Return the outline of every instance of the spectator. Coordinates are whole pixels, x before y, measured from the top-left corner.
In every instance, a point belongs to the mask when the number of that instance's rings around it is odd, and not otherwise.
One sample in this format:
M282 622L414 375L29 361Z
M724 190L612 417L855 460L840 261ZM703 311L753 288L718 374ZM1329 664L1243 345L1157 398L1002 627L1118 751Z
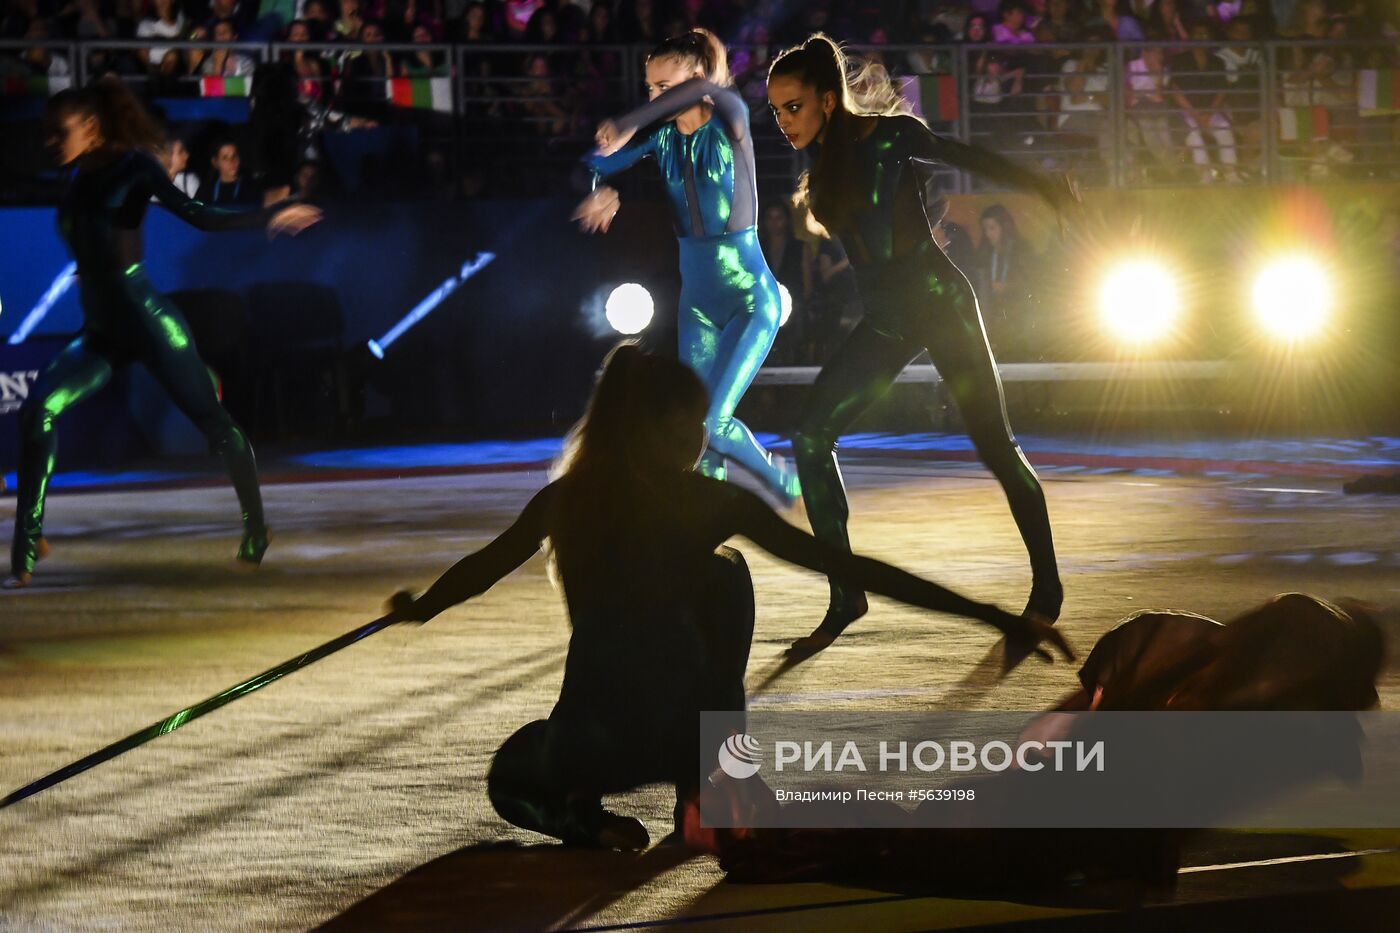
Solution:
M794 313L803 308L810 292L811 266L806 245L794 235L790 210L783 200L769 200L763 208L760 230L760 244L768 266L780 284L787 288L794 305Z
M192 50L189 57L191 72L203 76L251 76L256 68L253 60L244 54L224 48L219 48L207 54L202 50ZM221 43L236 43L239 37L233 21L228 19L221 19L214 24L212 31L212 40Z
M1046 15L1039 23L1046 31L1048 41L1059 44L1083 41L1084 27L1080 14L1071 4L1071 0L1049 0L1046 4Z
M347 102L383 104L385 80L394 76L395 70L390 54L383 51L363 51L351 53L342 66L341 75L342 94ZM376 20L366 20L361 28L360 41L372 45L383 45L385 38L382 24Z
M139 23L136 30L137 38L146 39L157 38L182 39L187 32L187 22L183 13L176 9L175 0L154 0L153 8L150 15ZM159 70L167 55L180 56L180 51L166 47L154 46L149 50L139 50L138 55L148 70Z
M1129 62L1127 106L1138 138L1134 140L1139 153L1145 153L1169 175L1175 172L1176 158L1172 143L1169 116L1174 108L1174 102L1169 96L1169 76L1165 66L1163 49L1159 45L1142 48L1140 57Z
M1223 107L1232 124L1250 149L1257 151L1262 141L1262 100L1260 92L1260 77L1261 59L1259 50L1251 44L1254 40L1253 22L1249 17L1238 16L1231 18L1225 29L1229 44L1217 51L1216 55L1225 68ZM1247 156L1246 161L1254 161Z
M526 42L532 44L555 44L560 41L558 19L554 11L546 7L540 7L530 18L527 24L524 37Z
M522 98L522 109L527 121L532 124L536 132L542 135L562 135L569 129L570 115L561 105L552 82L549 63L545 56L536 54L526 59L525 75L533 80L515 85L517 95Z
M990 342L997 357L1025 358L1027 351L1036 345L1030 334L1033 324L1027 316L1034 255L1029 245L1020 235L1012 215L1001 203L995 203L983 210L979 218L981 237L974 259L976 285Z
M116 38L117 34L113 19L104 15L97 0L75 0L74 4L67 8L65 12L76 12L76 17L67 17L73 20L73 25L65 31L77 39L85 40Z
M1143 41L1145 37L1142 21L1133 15L1129 0L1098 0L1099 14L1105 24L1119 42L1132 42Z
M333 27L336 34L342 39L349 41L360 41L364 22L362 0L340 0L340 10Z
M213 177L204 183L199 190L198 199L208 204L242 205L262 205L262 192L254 182L244 177L241 156L238 145L230 140L225 140L217 146L211 161L214 171Z
M188 168L190 155L185 143L180 137L172 137L164 153L165 166L171 180L177 189L187 196L193 198L198 195L200 187L200 178Z
M479 0L466 6L461 33L461 40L468 43L482 43L495 41L488 18L485 4Z
M1174 62L1173 97L1179 107L1187 130L1186 141L1203 183L1209 183L1217 177L1202 134L1208 129L1216 142L1224 178L1233 184L1241 181L1237 167L1238 162L1232 126L1224 108L1223 76L1213 70L1209 50L1201 45L1182 53ZM1204 22L1194 25L1188 38L1194 41L1208 41L1212 39L1210 26ZM1175 1L1159 0L1159 8Z
M663 38L653 0L623 0L618 10L620 38L625 42L655 44Z
M247 25L256 9L257 4L251 0L246 6L238 0L209 0L203 16L192 16L191 19L202 25L206 35L212 34L214 25L220 20L226 19L232 21L238 30Z
M588 14L589 32L589 42L596 44L615 44L618 40L617 31L613 22L611 8L608 3L596 0Z
M24 50L20 58L25 69L33 76L55 78L70 77L72 69L67 57L56 53L51 49L35 46ZM50 30L48 20L36 18L29 23L25 33L25 38L35 42L42 42L50 39Z
M1023 0L1006 0L1002 3L1000 21L992 29L992 42L999 44L1030 44L1036 41L1034 36L1026 25L1027 11Z
M425 48L411 53L400 64L400 76L413 77L443 76L449 73L443 59L443 53ZM433 43L434 38L430 29L426 25L420 24L413 29L412 42L416 45L428 45Z
M302 9L302 19L307 23L310 41L317 42L326 42L334 37L334 26L330 3L326 0L306 0Z
M1058 132L1071 137L1087 137L1093 139L1103 169L1107 172L1114 165L1114 142L1113 125L1107 114L1110 82L1102 48L1088 47L1079 50L1061 66ZM1107 37L1099 33L1088 33L1085 41L1102 42Z
M1186 40L1190 38L1189 31L1181 16L1177 0L1156 0L1148 12L1148 19L1151 30L1168 40Z

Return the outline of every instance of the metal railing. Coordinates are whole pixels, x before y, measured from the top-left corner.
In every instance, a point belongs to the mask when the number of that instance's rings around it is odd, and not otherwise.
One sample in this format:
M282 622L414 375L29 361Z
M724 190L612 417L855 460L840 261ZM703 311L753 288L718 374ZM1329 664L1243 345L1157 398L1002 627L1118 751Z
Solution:
M995 149L1041 169L1072 171L1085 186L1139 187L1183 183L1265 183L1342 178L1400 178L1400 101L1395 100L1400 49L1389 41L1278 41L1249 43L1187 42L1041 45L855 46L853 54L882 58L894 82L936 131ZM620 45L483 45L251 42L227 43L155 40L0 41L0 81L22 72L12 53L37 47L67 56L72 82L80 83L127 60L115 71L150 95L174 87L196 94L201 74L162 74L135 56L154 47L188 53L229 49L260 63L310 54L325 69L321 75L302 75L322 99L352 107L389 106L452 114L453 155L505 192L563 173L588 146L597 121L641 102L644 47ZM805 155L790 151L767 110L764 92L769 48L730 46L740 91L750 103L759 178L765 184L790 185L806 165ZM949 170L942 183L949 192L980 191L981 182ZM350 63L378 54L384 61L365 69ZM434 67L415 61L420 52L434 56ZM432 85L394 86L395 77Z

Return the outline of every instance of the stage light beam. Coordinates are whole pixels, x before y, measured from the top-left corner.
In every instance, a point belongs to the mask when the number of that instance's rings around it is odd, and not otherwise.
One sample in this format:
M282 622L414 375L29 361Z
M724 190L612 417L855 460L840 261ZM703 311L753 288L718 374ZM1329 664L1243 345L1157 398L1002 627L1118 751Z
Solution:
M1169 333L1180 312L1180 299L1175 278L1166 266L1152 259L1132 259L1118 264L1104 278L1099 291L1099 311L1105 327L1120 341L1136 344L1150 343Z
M614 288L607 298L605 304L605 315L610 325L619 333L625 335L634 335L639 333L650 324L654 313L654 303L649 291L638 283L625 283Z
M1258 324L1274 338L1286 342L1293 342L1317 335L1323 328L1334 303L1328 272L1318 260L1302 253L1276 257L1261 269L1255 279L1252 294L1253 308Z

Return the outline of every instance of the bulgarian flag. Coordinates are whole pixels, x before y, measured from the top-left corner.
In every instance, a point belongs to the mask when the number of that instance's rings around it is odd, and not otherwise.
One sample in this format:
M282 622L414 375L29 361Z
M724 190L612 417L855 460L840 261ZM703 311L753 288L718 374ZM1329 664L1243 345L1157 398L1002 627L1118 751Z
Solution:
M47 97L69 88L72 83L69 76L44 77L40 76L8 76L0 80L0 86L3 90L3 95L9 97Z
M250 95L251 85L250 79L245 76L233 76L227 77L216 76L202 78L200 83L201 97L246 97Z
M1400 70L1364 70L1358 73L1358 108L1361 116L1378 116L1400 113Z
M1280 108L1278 112L1280 139L1286 142L1310 141L1329 138L1329 117L1327 107L1296 107L1294 108Z
M958 88L955 75L915 75L898 79L900 96L911 105L914 114L930 122L955 121L960 115Z
M430 78L393 78L387 80L387 97L394 106L422 109L430 109L438 112L452 113L452 100L451 77L432 77Z

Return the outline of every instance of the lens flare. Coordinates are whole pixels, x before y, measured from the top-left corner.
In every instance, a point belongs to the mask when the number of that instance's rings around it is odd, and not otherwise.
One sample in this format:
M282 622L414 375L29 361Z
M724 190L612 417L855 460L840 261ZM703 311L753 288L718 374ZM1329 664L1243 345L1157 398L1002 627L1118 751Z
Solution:
M633 335L639 333L649 325L654 313L654 303L652 297L645 287L635 283L625 283L614 288L605 301L605 314L608 321L617 332L624 335Z
M1334 302L1329 273L1316 258L1301 254L1292 254L1274 259L1261 269L1255 279L1252 295L1254 313L1261 327L1276 339L1291 342L1314 336L1322 330Z
M1169 333L1180 312L1180 298L1175 277L1162 263L1151 259L1132 259L1120 263L1105 276L1099 291L1099 311L1105 327L1120 341L1141 344L1159 339Z

